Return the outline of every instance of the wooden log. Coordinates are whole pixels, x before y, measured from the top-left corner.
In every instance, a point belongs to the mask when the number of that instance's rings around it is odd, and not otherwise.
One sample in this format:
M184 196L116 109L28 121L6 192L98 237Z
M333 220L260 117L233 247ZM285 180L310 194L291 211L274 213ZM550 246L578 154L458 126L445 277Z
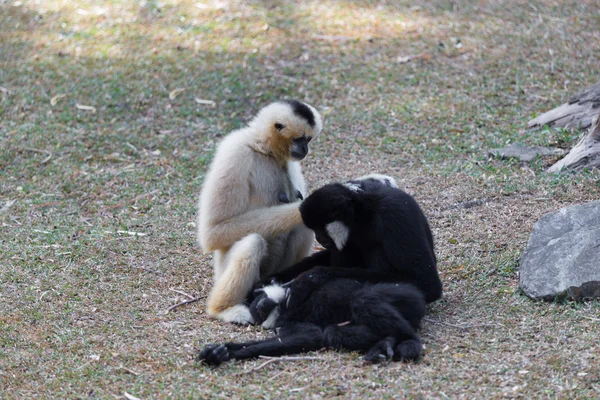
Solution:
M555 128L587 129L591 126L594 119L600 111L600 82L588 88L574 96L566 103L543 114L529 121L527 127L532 130L539 129L546 125Z
M600 114L597 113L594 122L587 135L563 158L549 168L548 168L547 172L557 172L565 168L577 171L584 169L600 168Z

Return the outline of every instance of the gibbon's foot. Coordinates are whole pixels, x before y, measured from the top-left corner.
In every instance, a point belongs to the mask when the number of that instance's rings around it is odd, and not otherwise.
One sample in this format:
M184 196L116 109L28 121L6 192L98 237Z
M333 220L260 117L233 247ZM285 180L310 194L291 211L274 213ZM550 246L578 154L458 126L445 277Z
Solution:
M395 341L392 339L383 339L370 348L364 357L364 361L368 363L378 363L382 361L390 360L394 356L394 352L393 345Z
M411 339L413 340L406 340L402 342L395 347L393 359L395 361L414 361L419 359L421 355L422 346L419 340Z
M205 347L200 353L197 358L198 361L212 366L218 366L224 362L229 361L230 355L226 345L222 344L221 345L215 344L210 344Z
M337 350L343 349L342 341L343 339L340 327L336 324L327 326L323 333L323 338L325 347Z

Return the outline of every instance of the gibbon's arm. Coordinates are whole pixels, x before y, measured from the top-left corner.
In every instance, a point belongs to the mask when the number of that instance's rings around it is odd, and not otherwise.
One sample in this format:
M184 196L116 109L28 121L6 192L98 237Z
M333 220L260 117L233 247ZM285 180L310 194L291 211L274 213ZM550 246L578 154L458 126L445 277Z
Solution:
M331 265L331 252L328 250L322 250L305 258L281 272L273 275L263 280L267 284L274 280L279 283L285 283L290 281L305 272L315 267L320 266L327 267Z
M253 154L252 150L244 149L227 158L216 156L214 169L209 177L201 195L199 221L200 242L203 249L207 252L230 247L242 238L252 233L257 233L265 238L269 238L289 231L302 223L299 207L299 203L294 203L251 209L251 198L255 179L264 179L259 172L254 172ZM246 160L240 163L235 159Z
M243 214L234 216L213 225L209 228L207 233L203 235L202 242L205 251L213 251L217 249L229 247L245 236L253 233L257 233L266 238L270 238L277 235L288 232L297 226L302 224L302 219L299 210L300 202L287 204L250 210Z
M254 358L261 356L270 356L272 357L311 351L315 351L323 348L323 334L321 329L316 325L308 323L293 323L280 328L281 335L270 339L238 343L227 343L220 345L209 345L204 348L198 356L198 360L209 365L217 366L224 362L231 360L240 360Z

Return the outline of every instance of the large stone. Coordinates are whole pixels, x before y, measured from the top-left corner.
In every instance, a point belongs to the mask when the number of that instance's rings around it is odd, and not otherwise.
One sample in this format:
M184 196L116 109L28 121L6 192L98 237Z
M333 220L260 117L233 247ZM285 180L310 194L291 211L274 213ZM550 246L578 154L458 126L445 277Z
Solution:
M534 299L550 300L567 297L577 300L588 298L600 298L600 200L589 203L567 207L545 215L535 224L527 246L521 258L520 265L520 287L526 295Z

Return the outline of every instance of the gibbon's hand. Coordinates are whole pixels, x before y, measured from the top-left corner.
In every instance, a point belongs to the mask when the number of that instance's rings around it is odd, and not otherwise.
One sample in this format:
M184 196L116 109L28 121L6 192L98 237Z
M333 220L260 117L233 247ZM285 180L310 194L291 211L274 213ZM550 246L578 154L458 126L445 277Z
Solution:
M255 290L255 295L254 299L250 305L249 308L250 313L254 320L255 324L261 325L269 316L273 310L277 307L278 303L267 295L262 289Z
M205 347L199 354L197 358L198 361L212 366L218 366L222 363L227 361L230 359L230 355L226 345L210 344Z

